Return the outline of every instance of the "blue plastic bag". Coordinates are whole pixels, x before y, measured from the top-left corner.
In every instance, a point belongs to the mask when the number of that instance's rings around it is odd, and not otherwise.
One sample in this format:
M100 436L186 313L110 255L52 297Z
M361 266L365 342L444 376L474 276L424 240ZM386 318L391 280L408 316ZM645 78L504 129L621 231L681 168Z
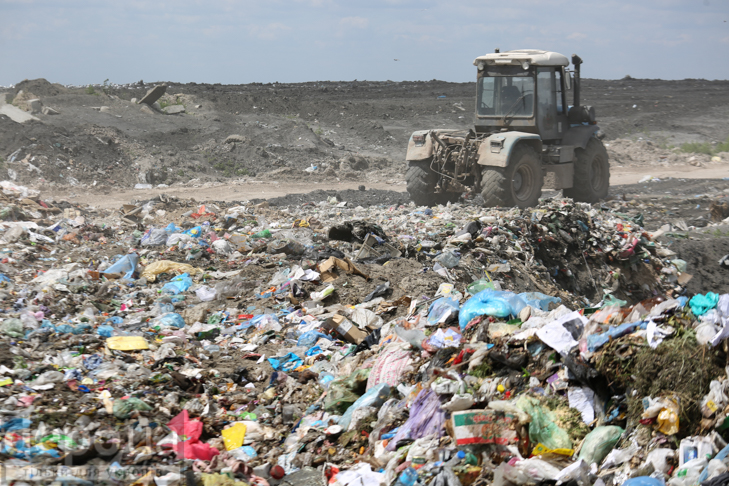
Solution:
M633 332L637 329L646 329L648 323L641 321L631 323L627 323L617 326L612 326L605 332L601 334L595 334L587 336L587 347L590 352L595 352L610 341L610 340L615 339Z
M13 418L5 422L0 425L0 432L9 432L26 429L30 427L32 423L31 419L19 418Z
M105 274L116 274L125 273L124 279L133 279L133 275L136 269L139 258L137 254L133 253L126 255L102 272Z
M323 349L319 346L315 346L306 351L305 355L308 357L316 356L317 355L323 353Z
M202 236L202 232L203 230L201 226L197 226L183 232L182 234L183 234L196 238L200 238L198 237Z
M97 334L100 336L107 338L112 337L114 332L114 328L111 326L106 325L102 325L97 328Z
M170 223L165 229L165 231L167 234L171 234L180 232L183 229L179 227L177 227L174 223Z
M167 239L168 235L165 229L158 228L150 228L143 236L141 239L141 246L155 246L164 245Z
M99 367L104 362L101 356L97 354L93 354L86 357L82 359L83 366L88 370L93 370Z
M319 339L324 338L331 340L329 336L315 330L311 330L304 333L300 336L297 342L297 346L307 347L308 348L314 345Z
M710 310L715 308L719 300L719 295L713 292L709 292L704 295L700 294L694 295L689 302L689 304L694 315L698 317L705 314Z
M112 316L105 320L103 324L106 325L113 326L111 325L117 326L122 324L124 319L118 316Z
M381 383L372 388L354 402L346 411L340 419L338 423L346 432L350 424L354 411L360 408L367 407L381 407L388 398L390 394L390 386L386 383Z
M621 486L665 486L664 481L648 476L639 476L637 477L631 478L625 481Z
M510 301L517 301L513 298L518 296L512 292L498 291L488 289L479 292L470 299L461 307L459 317L459 326L463 330L474 317L485 315L501 318L505 318L513 314L517 314L519 311L514 311ZM522 300L518 300L523 304Z
M429 308L427 322L429 326L434 326L438 324L447 322L458 315L460 306L458 300L452 297L442 297L431 304Z
M268 360L274 370L279 371L290 371L297 368L303 364L303 359L299 357L293 353L289 353L283 357L277 358L268 358Z
M167 327L184 328L185 326L185 322L181 315L174 313L168 313L157 317L152 321L152 325L155 326Z
M557 304L561 304L561 299L557 297L552 297L542 293L538 292L525 292L517 295L525 302L525 304L537 309L544 311L548 311L551 303Z
M187 273L185 273L178 276L171 280L162 287L162 292L170 294L179 294L183 292L188 290L192 285L192 280Z

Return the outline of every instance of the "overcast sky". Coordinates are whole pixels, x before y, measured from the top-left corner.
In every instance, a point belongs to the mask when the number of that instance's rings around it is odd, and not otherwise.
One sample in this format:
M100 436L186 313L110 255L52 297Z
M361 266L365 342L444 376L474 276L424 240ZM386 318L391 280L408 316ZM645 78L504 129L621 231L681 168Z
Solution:
M115 83L166 81L234 84L256 82L294 82L324 80L426 80L469 81L475 78L474 58L499 47L503 50L525 48L552 50L568 55L576 52L584 59L583 76L610 79L625 77L676 79L690 78L729 79L729 0L354 0L37 0L0 0L0 86L40 77L64 84L102 83L106 78Z

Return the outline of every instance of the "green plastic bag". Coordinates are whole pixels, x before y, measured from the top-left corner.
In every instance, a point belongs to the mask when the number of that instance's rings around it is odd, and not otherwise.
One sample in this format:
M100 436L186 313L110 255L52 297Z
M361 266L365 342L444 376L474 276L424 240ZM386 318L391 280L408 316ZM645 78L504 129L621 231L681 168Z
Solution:
M134 411L149 411L153 409L140 399L133 397L125 399L118 399L113 401L113 415L117 418L122 419L126 419L131 416Z
M572 449L572 443L567 432L556 424L554 414L549 410L544 408L542 404L537 398L523 395L517 401L516 406L520 409L529 414L532 420L529 425L529 436L530 442L534 445L541 443L549 449Z
M18 319L14 318L10 318L3 321L2 325L0 325L0 331L8 336L16 338L20 338L24 336L23 325L22 321Z
M366 392L366 385L371 369L358 369L346 377L335 380L330 383L323 405L324 410L328 412L337 412L340 414L344 413L357 399Z
M586 436L579 454L579 458L584 460L589 464L595 463L599 464L608 454L612 450L619 440L624 431L621 427L615 426L602 426L597 427Z
M495 290L494 284L490 281L486 279L479 279L470 284L467 288L467 292L472 296L483 290L489 289L491 290Z

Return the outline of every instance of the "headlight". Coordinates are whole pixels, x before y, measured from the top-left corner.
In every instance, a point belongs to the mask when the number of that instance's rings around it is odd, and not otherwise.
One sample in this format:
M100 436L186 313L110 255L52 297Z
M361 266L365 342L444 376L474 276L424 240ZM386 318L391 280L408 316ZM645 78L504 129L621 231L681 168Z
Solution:
M425 135L419 134L417 135L413 135L412 138L413 141L416 146L423 146L425 142Z

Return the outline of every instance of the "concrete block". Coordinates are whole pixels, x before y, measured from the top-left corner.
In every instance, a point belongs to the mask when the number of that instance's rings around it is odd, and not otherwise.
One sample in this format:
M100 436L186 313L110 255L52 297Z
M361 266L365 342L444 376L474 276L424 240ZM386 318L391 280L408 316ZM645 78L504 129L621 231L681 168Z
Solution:
M47 106L44 106L42 110L42 113L46 115L57 115L60 113L59 112L52 108Z
M140 110L141 111L144 113L154 115L155 113L155 111L146 104L142 106Z
M32 99L27 101L27 105L29 109L32 114L37 114L41 112L42 110L42 103L40 99Z
M4 105L0 106L0 115L4 115L9 117L12 120L18 123L25 123L31 121L41 121L37 118L28 113L13 105L9 104Z
M151 105L155 102L162 96L163 96L166 91L167 87L166 85L160 85L156 86L147 92L145 96L139 101L140 105L142 103L149 105Z
M185 113L185 107L182 105L171 105L166 107L163 111L169 115Z

